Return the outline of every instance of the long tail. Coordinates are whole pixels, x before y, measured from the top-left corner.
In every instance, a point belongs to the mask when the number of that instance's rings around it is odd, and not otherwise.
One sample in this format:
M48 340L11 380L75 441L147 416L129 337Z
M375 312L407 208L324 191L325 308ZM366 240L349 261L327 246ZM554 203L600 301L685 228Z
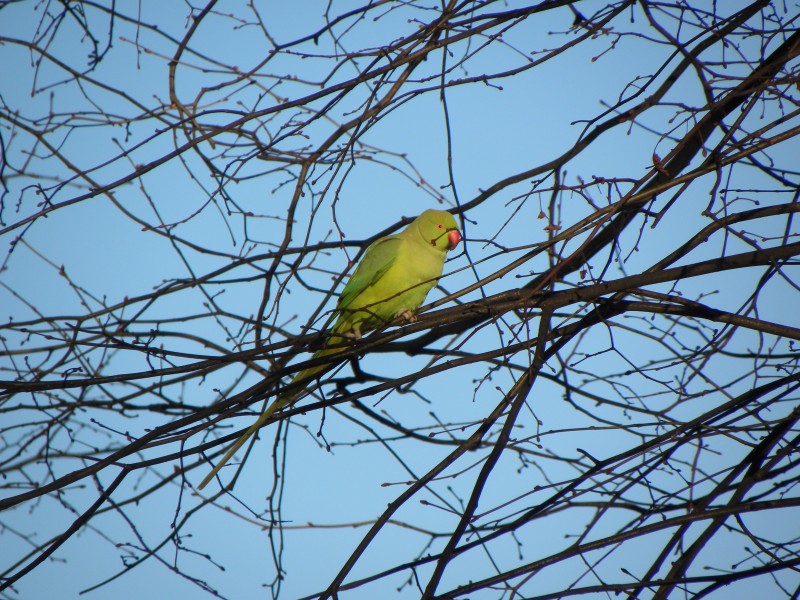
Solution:
M302 393L304 386L282 395L267 407L254 423L241 435L212 470L199 485L198 489L202 490L217 474L220 470L255 432L277 411L292 404ZM307 368L295 375L290 385L305 380L307 384L310 378L328 367L330 363L325 363L320 365ZM333 355L344 350L344 347L323 348L313 355L312 359Z

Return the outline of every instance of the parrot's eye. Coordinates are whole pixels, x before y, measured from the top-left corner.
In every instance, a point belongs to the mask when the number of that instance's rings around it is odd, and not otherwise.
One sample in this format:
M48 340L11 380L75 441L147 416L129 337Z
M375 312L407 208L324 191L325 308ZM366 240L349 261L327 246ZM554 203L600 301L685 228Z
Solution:
M441 230L442 229L444 229L444 226L442 224L438 224L437 227L437 228Z

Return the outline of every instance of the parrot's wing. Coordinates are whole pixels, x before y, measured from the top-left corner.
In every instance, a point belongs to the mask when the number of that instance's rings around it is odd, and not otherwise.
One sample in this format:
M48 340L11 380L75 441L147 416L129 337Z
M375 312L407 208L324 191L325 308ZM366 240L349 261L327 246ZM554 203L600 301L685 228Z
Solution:
M386 236L370 245L351 276L340 295L337 306L339 310L348 308L355 299L366 289L376 284L395 262L399 254L399 250L404 240L397 236Z

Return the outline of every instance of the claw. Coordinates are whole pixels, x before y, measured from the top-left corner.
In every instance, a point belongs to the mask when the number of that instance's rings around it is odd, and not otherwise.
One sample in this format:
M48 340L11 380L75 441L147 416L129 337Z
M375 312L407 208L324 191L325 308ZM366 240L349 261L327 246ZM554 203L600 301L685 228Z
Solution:
M404 308L396 313L395 318L402 318L405 322L410 323L417 321L417 318L413 311L412 311L407 308Z
M342 334L345 338L357 341L362 338L362 334L359 325L353 325L353 331Z

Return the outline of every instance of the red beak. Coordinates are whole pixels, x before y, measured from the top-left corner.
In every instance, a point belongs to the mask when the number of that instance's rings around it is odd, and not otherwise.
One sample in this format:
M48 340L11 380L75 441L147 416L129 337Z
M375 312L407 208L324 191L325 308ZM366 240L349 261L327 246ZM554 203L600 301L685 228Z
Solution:
M458 230L452 230L447 233L448 241L448 250L452 250L456 248L461 239L461 236Z

